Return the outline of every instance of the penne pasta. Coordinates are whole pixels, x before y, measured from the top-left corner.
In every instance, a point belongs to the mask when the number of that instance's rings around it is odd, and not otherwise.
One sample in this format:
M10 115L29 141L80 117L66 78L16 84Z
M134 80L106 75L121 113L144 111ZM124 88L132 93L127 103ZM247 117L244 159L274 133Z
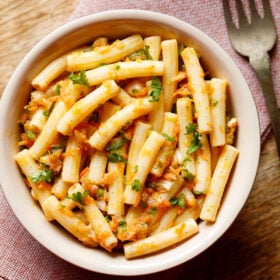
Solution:
M60 120L57 125L57 131L65 135L69 135L73 130L79 123L93 112L99 105L104 104L108 100L119 93L120 89L114 81L110 80L106 81L99 87L87 95L83 98L78 100L71 108L71 109L64 114Z
M206 196L200 215L201 220L206 220L212 222L216 220L217 213L221 203L221 199L225 189L226 183L229 177L230 172L238 154L237 149L230 145L226 145L223 149L220 156L218 161L212 178L211 183Z
M143 145L143 146L135 163L135 167L136 171L131 180L127 183L124 194L124 203L136 206L139 204L142 190L143 187L150 169L159 150L164 143L164 139L161 135L154 131L152 131L147 139Z
M141 256L155 252L161 250L181 241L190 237L198 232L198 228L197 224L194 219L190 219L178 225L159 233L141 240L125 244L124 247L124 253L126 258L129 259Z
M186 47L181 53L182 58L184 62L185 67L187 76L192 94L194 101L197 116L198 128L201 133L208 133L212 131L212 126L213 126L211 117L210 106L209 98L204 78L204 73L199 61L196 51L190 47Z
M177 82L174 79L178 72L178 47L177 40L173 39L169 40L165 40L161 42L163 61L165 66L164 69L164 73L162 79L162 84L164 100L164 110L167 111L171 111L173 103L173 95L175 91L177 86Z
M147 99L145 98L143 99L138 99L134 102L126 106L115 114L99 127L99 129L91 136L89 140L89 144L94 148L98 150L102 150L106 145L118 131L120 131L122 127L130 121L131 121L150 112L153 108L153 104Z
M210 93L211 114L213 122L213 129L210 134L210 138L211 146L214 147L221 146L225 145L226 141L225 133L226 129L226 89L227 81L220 79L214 78L210 80L210 85L208 86Z
M94 45L96 46L93 50L84 52L79 51L77 52L73 52L67 56L67 71L78 71L96 68L103 64L107 64L111 63L116 62L133 53L143 48L144 44L142 37L139 35L132 35L122 40L118 40L114 41L111 45L107 45L103 43L101 47L100 42L99 42Z
M101 67L86 71L86 75L89 85L97 85L101 83L106 80L122 80L130 78L140 77L159 76L163 75L164 65L162 61L157 61L141 60L139 61L120 62L112 64L106 65Z

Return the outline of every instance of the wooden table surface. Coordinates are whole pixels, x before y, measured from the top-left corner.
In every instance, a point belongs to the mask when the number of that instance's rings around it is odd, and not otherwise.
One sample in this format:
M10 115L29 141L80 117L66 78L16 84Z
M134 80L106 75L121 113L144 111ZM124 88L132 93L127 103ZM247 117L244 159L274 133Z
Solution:
M277 156L275 141L271 133L263 145L257 177L251 193L243 209L236 220L227 232L216 243L203 253L192 260L175 268L154 275L151 279L160 279L163 274L171 279L224 279L280 279L280 182L280 162ZM80 0L0 0L0 95L16 66L28 51L42 38L48 33L67 21L69 16ZM99 279L103 278L99 274Z

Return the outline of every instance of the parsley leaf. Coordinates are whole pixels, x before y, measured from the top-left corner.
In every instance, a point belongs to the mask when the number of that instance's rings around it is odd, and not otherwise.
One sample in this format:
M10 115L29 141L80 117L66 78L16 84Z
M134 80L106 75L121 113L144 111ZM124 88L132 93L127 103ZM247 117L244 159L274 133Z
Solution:
M71 73L68 77L73 83L74 84L80 84L84 85L89 86L89 85L86 74L85 70L80 71L82 72L76 73Z
M79 191L75 193L72 194L72 196L68 196L68 199L72 199L72 200L81 204L84 205L84 198L88 196L88 191L86 190L84 190L83 193L79 192Z
M26 130L25 132L28 139L32 140L36 139L36 134L33 132L29 130Z
M127 161L124 157L124 156L116 152L114 152L108 155L108 160L113 163L124 162L126 163Z
M151 215L155 215L157 211L157 208L155 207L151 207L147 212L147 214Z
M177 140L175 138L170 136L166 133L162 133L162 135L165 139L166 140L170 142L174 142Z
M57 84L54 91L54 95L56 96L60 95L60 93L61 85L59 84Z
M55 105L55 103L53 102L50 107L49 110L43 110L43 115L47 117L50 115Z
M149 94L150 97L149 101L152 102L158 102L162 91L162 85L160 79L157 77L153 77L151 83L150 88L151 90Z
M127 140L123 137L119 139L117 139L112 143L107 145L106 147L106 151L111 151L120 149L126 141Z
M194 124L190 123L189 126L186 127L186 134L192 134L193 136L193 138L189 147L187 151L187 154L190 154L194 152L200 148L201 148L202 145L201 140L201 135L198 131L197 128L197 124Z
M145 60L153 60L153 59L149 52L149 46L145 45L143 49L141 49L138 51L130 55L129 58L132 60L140 59Z
M121 220L120 222L119 220L118 227L120 227L124 230L126 230L127 226L127 224L126 220Z
M183 193L181 193L179 197L175 198L171 198L170 201L171 205L176 206L178 206L184 209L186 207L185 202L185 197Z
M44 168L44 169L39 171L37 175L31 177L32 184L33 183L46 182L50 183L52 181L53 177L53 171L50 169Z
M142 186L141 182L139 181L141 180L136 179L132 181L131 185L131 189L137 192L139 192L141 190Z

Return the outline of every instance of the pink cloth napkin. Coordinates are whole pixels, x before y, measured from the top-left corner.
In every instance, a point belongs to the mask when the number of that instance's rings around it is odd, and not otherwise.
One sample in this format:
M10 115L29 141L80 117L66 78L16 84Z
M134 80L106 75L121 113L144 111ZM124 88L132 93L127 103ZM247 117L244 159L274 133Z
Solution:
M191 24L203 31L219 43L237 64L244 75L249 85L256 103L259 114L262 137L262 142L270 130L270 123L259 83L254 72L249 65L246 59L241 57L233 51L229 42L223 16L222 3L220 0L181 1L177 0L143 0L139 1L125 0L82 0L71 16L70 20L90 14L106 10L115 9L130 8L157 11L174 16ZM19 223L8 205L0 187L0 278L12 280L18 279L23 280L84 279L112 279L112 277L90 272L77 267L66 262L52 254L36 241ZM270 1L278 30L278 40L277 45L271 53L272 63L272 72L275 90L278 100L278 104L280 104L280 79L278 78L280 74L280 54L279 50L280 46L280 9L279 0L272 0ZM164 274L160 274L160 279L165 279ZM155 278L147 276L145 279L150 279ZM116 279L120 277L113 277Z

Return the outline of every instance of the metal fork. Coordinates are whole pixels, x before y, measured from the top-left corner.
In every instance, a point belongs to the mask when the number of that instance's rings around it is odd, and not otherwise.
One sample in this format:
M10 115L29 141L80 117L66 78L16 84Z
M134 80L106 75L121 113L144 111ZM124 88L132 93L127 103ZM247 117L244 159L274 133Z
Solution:
M268 0L262 0L263 10L263 17L260 16L255 5L254 0L249 0L249 7L251 15L250 22L247 18L241 0L236 0L236 5L238 26L235 25L231 15L229 1L231 0L223 0L223 6L225 19L231 44L234 49L241 55L249 57L249 62L254 69L260 82L271 121L272 125L272 128L276 142L278 154L280 158L280 115L275 94L273 88L273 84L270 72L270 58L268 52L274 47L276 40L276 30L275 25Z

